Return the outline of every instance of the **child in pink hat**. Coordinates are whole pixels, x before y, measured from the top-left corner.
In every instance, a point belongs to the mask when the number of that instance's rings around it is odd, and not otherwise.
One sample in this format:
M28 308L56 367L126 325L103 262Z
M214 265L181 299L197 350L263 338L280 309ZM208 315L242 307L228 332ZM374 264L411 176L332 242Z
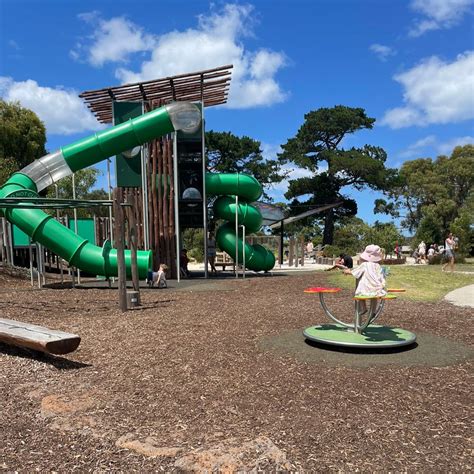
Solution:
M357 280L357 284L355 292L356 296L360 295L367 296L382 296L386 295L385 286L385 278L381 266L378 262L383 259L380 247L376 245L368 245L360 256L362 263L357 267L352 270L348 269L343 272L346 274L352 274ZM365 301L362 299L360 307L362 314L367 311Z

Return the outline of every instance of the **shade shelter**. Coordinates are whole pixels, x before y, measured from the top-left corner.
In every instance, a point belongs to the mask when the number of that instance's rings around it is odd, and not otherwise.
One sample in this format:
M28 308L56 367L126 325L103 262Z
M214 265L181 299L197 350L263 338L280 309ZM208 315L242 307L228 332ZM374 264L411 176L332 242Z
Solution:
M280 229L280 253L279 258L280 266L283 262L283 244L284 226L300 220L336 207L340 206L343 202L338 202L330 204L325 204L311 209L295 216L291 216L281 220L275 222L268 226L272 229Z

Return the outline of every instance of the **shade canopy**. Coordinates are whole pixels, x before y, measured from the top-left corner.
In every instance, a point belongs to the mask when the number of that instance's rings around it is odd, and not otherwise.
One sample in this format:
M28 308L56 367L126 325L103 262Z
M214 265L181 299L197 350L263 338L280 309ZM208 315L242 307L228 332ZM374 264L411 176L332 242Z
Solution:
M163 104L178 101L202 102L205 107L226 103L230 85L232 64L216 68L157 79L94 90L84 91L79 96L86 102L87 106L101 123L113 123L112 102L117 101L137 102L144 101L159 101Z

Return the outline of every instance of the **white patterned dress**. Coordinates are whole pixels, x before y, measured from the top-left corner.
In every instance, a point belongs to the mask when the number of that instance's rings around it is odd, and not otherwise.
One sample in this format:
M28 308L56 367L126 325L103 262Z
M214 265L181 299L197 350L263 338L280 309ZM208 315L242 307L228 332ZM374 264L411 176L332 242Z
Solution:
M364 262L360 265L351 271L352 275L358 280L355 295L374 296L382 296L386 295L385 286L386 282L380 264L373 262Z

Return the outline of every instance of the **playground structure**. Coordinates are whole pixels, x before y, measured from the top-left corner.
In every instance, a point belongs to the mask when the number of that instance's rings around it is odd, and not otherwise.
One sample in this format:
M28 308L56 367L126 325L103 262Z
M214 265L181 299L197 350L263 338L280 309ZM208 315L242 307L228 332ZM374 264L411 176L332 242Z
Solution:
M112 245L117 244L119 228L114 231L111 193L108 200L109 212L108 223L102 225L108 238L97 240L96 223L94 219L94 237L78 235L77 215L74 220L75 230L62 226L58 213L55 219L41 210L39 192L63 178L103 160L109 161L109 156L117 155L117 167L124 166L126 179L117 183L121 189L119 206L114 208L114 216L133 198L134 247L143 249L135 252L139 278L144 279L150 268L156 268L159 263L166 263L170 269L171 276L179 279L181 232L186 227L203 227L207 235L207 194L218 197L214 206L214 215L229 222L218 228L217 245L228 253L238 264L255 271L270 271L275 262L274 254L259 245L244 244L246 234L257 231L261 227L262 217L258 208L251 204L261 196L262 187L253 177L240 174L205 174L204 155L204 129L202 123L204 105L217 105L226 101L231 65L217 69L168 78L164 83L159 80L107 89L108 102L104 105L112 108L112 117L109 109L104 109L103 90L86 92L81 95L101 122L107 123L114 119L116 126L76 142L41 158L13 175L0 190L0 213L15 226L12 230L24 232L27 242L22 244L24 249L29 248L30 266L32 271L33 250L30 243L35 242L37 266L44 273L44 248L48 249L47 256L50 264L55 259L62 276L62 262L67 262L74 281L74 268L109 279L119 275L119 255ZM191 188L183 170L190 166L192 176L198 175L200 165L203 171L201 188ZM125 249L124 254L126 276L132 275L132 253ZM147 163L138 169L130 164L141 149ZM2 242L9 241L10 257L8 261L13 262L12 239L7 230L2 233ZM167 102L183 98L202 99L198 105L187 102ZM142 102L122 102L138 98L131 93L135 90ZM196 220L197 204L201 204L202 216ZM126 111L118 120L113 114L121 109ZM189 190L196 191L199 199L189 198ZM131 118L130 106L140 115ZM124 239L130 245L130 229ZM71 199L71 207L80 205ZM165 97L164 91L171 94L170 98ZM159 91L161 99L154 98ZM188 211L194 220L189 221ZM23 261L27 257L23 249Z
M303 291L308 294L318 294L320 304L324 312L335 324L325 324L313 326L306 328L303 333L306 338L312 341L335 346L355 348L374 349L392 348L414 344L416 340L416 335L400 328L376 325L374 323L381 315L387 300L396 299L395 293L403 293L404 289L388 289L386 296L366 296L362 295L354 296L355 306L354 315L351 322L347 322L333 313L329 308L325 300L325 295L339 293L342 288L334 288L312 287ZM361 301L368 303L367 311L362 311Z
M206 178L206 185L208 193L219 197L214 203L213 209L216 217L230 221L222 225L217 232L217 243L220 248L227 253L237 262L254 271L269 271L275 266L275 255L259 244L252 245L244 243L246 230L250 233L258 231L262 224L262 216L257 207L251 205L250 203L259 199L262 193L262 187L255 178L244 174L237 174L207 173ZM237 234L236 228L231 222L236 222L237 227L244 226L241 233Z
M64 177L106 159L112 155L146 143L156 137L178 130L187 130L192 131L200 124L200 113L196 106L190 103L175 103L160 108L124 123L76 142L37 160L12 176L0 189L0 198L37 198L39 192ZM67 261L71 265L97 275L108 277L118 275L117 251L106 244L101 248L90 244L86 240L63 226L51 216L38 209L23 208L20 202L17 207L1 209L3 215L12 223L16 225L33 240L40 243ZM137 251L137 259L139 278L145 278L151 265L152 253L148 250ZM126 271L130 273L131 252L125 251Z

